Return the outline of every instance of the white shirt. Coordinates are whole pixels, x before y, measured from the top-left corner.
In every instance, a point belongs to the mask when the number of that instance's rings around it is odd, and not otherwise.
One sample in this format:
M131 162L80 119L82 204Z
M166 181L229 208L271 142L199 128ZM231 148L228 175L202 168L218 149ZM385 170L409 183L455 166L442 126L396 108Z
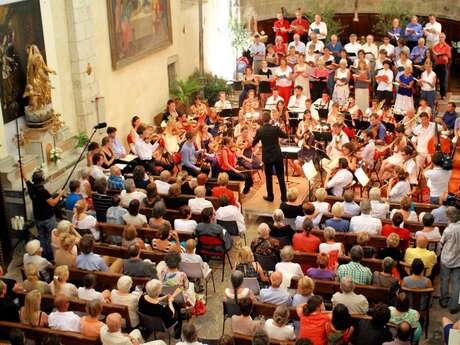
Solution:
M95 217L91 215L86 215L86 217L81 220L77 221L75 214L72 219L72 224L78 229L89 229L93 235L95 239L95 240L99 240L100 236L100 232L96 229L97 221Z
M382 44L380 45L379 50L383 49L387 52L387 56L390 57L394 54L394 47L390 42L388 45Z
M158 141L153 144L145 142L142 138L137 138L135 142L135 149L138 156L140 160L151 160L152 158L153 152L156 151L159 146L159 145Z
M316 201L311 203L315 206L315 208L316 210L321 213L325 213L329 212L330 208L330 204L328 202L324 202Z
M28 265L28 264L32 264L36 266L36 267L39 272L44 270L47 268L52 266L52 264L45 258L39 255L30 255L26 252L23 257L23 263L24 267Z
M136 327L139 323L139 318L137 313L138 303L139 299L143 292L136 289L132 292L128 294L121 294L116 290L114 288L111 292L110 300L111 298L111 303L115 304L126 305L128 309L131 325L132 327Z
M304 113L306 109L305 101L307 99L305 95L301 94L300 96L292 95L289 100L288 105L288 110L295 113L299 113L299 115Z
M216 216L216 220L227 221L236 221L238 227L238 231L241 233L246 231L246 227L244 219L244 217L241 212L236 206L232 205L228 205L223 207L219 207L216 211L215 216Z
M231 103L227 100L221 101L223 100L219 100L215 103L214 107L215 107L217 111L221 111L223 109L230 109L232 108Z
M174 222L174 229L179 232L182 233L188 233L193 234L197 226L197 222L195 220L189 219L191 220L181 219L175 219Z
M62 312L56 311L49 314L48 320L48 324L50 328L64 331L79 332L81 327L80 322L80 316L71 311Z
M279 95L275 97L273 95L268 98L266 103L265 105L265 109L274 110L276 110L276 104L280 101L284 101L284 99L280 96Z
M357 59L358 51L363 47L357 42L353 43L349 42L344 47L345 51L350 55L350 53L354 53L356 55L354 56L349 56L349 58L353 61Z
M411 159L408 160L402 163L404 169L409 175L408 179L410 184L418 184L418 179L417 174L418 176L417 170L417 166L415 160L411 158Z
M289 43L288 47L288 51L289 51L291 47L295 47L296 52L299 53L304 54L305 52L306 46L304 42L300 41L297 42L293 41Z
M341 204L343 206L344 210L344 214L351 216L358 216L360 213L360 206L355 202L354 201L350 202L342 201Z
M108 330L108 326L104 324L101 328L100 331L100 338L103 345L132 345L132 343L129 337L121 332L121 330L117 332L109 332Z
M382 219L386 219L388 216L390 210L390 206L387 203L376 200L372 200L370 201L371 207L371 213L370 213L372 217Z
M349 142L349 139L347 135L342 131L339 135L335 135L335 133L332 137L332 141L328 144L328 154L331 160L342 157L343 155L342 151L337 148L337 145L340 149L344 144ZM338 140L336 139L339 138Z
M368 144L365 145L362 152L362 158L365 163L371 168L373 167L374 163L375 147L375 143L373 139L371 139Z
M298 263L288 262L280 262L275 265L275 270L276 272L280 272L284 275L289 275L290 277L295 276L299 277L303 277L304 275L300 265Z
M436 79L436 73L433 71L432 70L429 74L427 71L423 71L421 75L421 80L426 81L432 84L434 86L430 86L430 85L426 83L422 83L421 90L424 91L435 91Z
M425 176L427 180L427 184L430 189L430 197L439 197L448 191L448 186L452 171L443 169L440 167L434 167L434 168L424 172L424 176Z
M157 189L158 194L163 195L168 195L169 191L171 185L168 183L160 180L156 180L153 182L155 182Z
M391 201L396 201L400 202L403 197L408 196L411 191L411 187L409 182L407 181L398 181L392 188L388 196Z
M139 200L140 204L142 201L146 196L146 194L142 192L135 190L134 192L128 193L127 194L126 190L122 190L120 196L120 204L125 207L128 207L130 202L131 201L135 199Z
M201 214L201 211L206 208L213 208L213 205L211 201L207 200L204 198L194 198L188 200L188 206L190 207L193 214Z
M339 256L342 255L342 243L340 242L337 242L333 243L321 243L319 247L319 252L322 253L327 253L329 254L330 252L337 251L339 252Z
M265 323L264 328L269 338L283 341L287 340L291 340L295 339L295 335L293 326L289 325L287 325L280 327L276 326L273 320L274 319L268 319Z
M428 22L425 26L424 28L424 33L426 37L426 40L430 42L435 43L439 42L439 38L440 34L442 31L442 27L440 23L436 21L434 23ZM434 30L435 32L436 33L432 33L425 31L425 30Z
M297 230L302 230L304 221L307 217L308 216L297 216L294 223L296 231ZM314 228L315 227L319 227L320 222L322 218L322 213L318 213L318 215L312 220Z
M359 216L355 216L351 218L350 223L350 232L356 232L354 233L362 232L366 232L370 235L378 235L381 233L382 225L381 220L373 217L369 214L369 215L362 214Z
M102 294L94 289L95 288L88 289L84 287L79 287L78 290L78 298L82 300L90 301L94 299L101 300L99 301L104 302L104 298Z
M102 177L107 179L107 177L104 173L104 171L102 167L97 165L93 165L91 168L91 176L95 179L101 178Z
M139 213L135 216L132 215L128 213L122 216L123 221L128 225L133 225L137 227L142 227L146 224L148 223L147 219L145 215Z
M292 82L290 79L289 79L292 73L292 70L290 66L286 66L286 69L283 71L280 66L276 68L274 74L276 76L280 78L276 80L276 85L282 87L287 87L291 86Z
M318 39L322 40L326 39L327 35L327 27L326 23L322 22L321 20L319 24L317 24L315 20L315 22L311 23L309 27L308 36L310 36L312 32L318 33L317 34ZM319 31L319 34L316 29L320 30Z
M362 44L362 48L366 54L367 55L365 55L368 60L373 61L378 57L378 48L375 43L370 44L366 43L363 46Z
M427 146L430 139L434 136L435 132L435 124L432 122L430 122L427 128L424 127L420 124L416 126L413 132L417 137L417 147L416 149L418 153L427 154L428 154L428 148Z
M393 72L389 69L385 70L384 68L377 73L377 76L382 76L386 75L388 78L388 82L383 81L379 81L378 83L377 90L380 91L388 91L392 92L393 88L393 76L394 78Z
M347 169L340 169L328 182L326 186L326 188L332 188L332 191L335 196L342 196L344 188L350 185L353 180L353 174Z
M313 44L315 44L314 52L318 52L322 53L324 48L324 43L322 41L318 40L317 40L316 44L312 41L308 42L306 46L306 50L305 52L309 51L309 47Z

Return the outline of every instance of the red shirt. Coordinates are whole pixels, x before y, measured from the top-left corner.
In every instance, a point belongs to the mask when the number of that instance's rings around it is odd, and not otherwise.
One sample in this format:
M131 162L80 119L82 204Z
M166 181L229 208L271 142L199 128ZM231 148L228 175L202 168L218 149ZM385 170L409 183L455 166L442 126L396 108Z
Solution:
M314 345L327 345L327 334L329 330L330 326L330 318L328 314L321 312L317 312L319 313L314 313L308 316L302 315L304 314L299 315L300 321L300 325L299 338L307 338L311 340Z
M285 43L280 44L279 46L275 44L273 47L276 54L284 56L286 55L287 47Z
M435 64L447 64L450 62L451 58L451 47L446 43L445 43L441 45L441 43L438 43L432 47L434 53L435 52L436 53L435 58ZM438 55L441 54L443 55Z
M235 206L236 206L236 201L233 193L231 190L224 186L217 186L212 189L212 196L217 198L222 195L226 195L229 201L229 203Z
M283 21L278 20L274 22L274 26L273 27L277 29L284 28L287 30L291 29L290 28L290 25L288 21L284 19L283 20ZM277 36L281 36L283 38L283 42L286 43L288 42L288 32L286 31L275 31L275 39Z
M222 153L218 155L218 161L220 168L224 171L228 171L232 169L230 167L234 168L236 167L237 157L236 159L236 154L228 148L227 147L223 147L222 149ZM227 154L227 161L228 165L224 162L223 157L223 152L224 150Z
M398 234L402 242L402 249L405 250L407 249L409 245L409 241L411 240L411 234L409 230L404 228L394 227L393 225L389 224L385 224L382 229L382 236L388 237L391 233L395 233Z
M292 243L293 245L293 249L298 251L310 253L314 253L318 252L319 246L321 242L319 238L315 236L310 234L308 237L304 232L300 233L296 233L293 237Z
M294 30L293 32L294 34L305 35L308 33L309 26L309 22L303 18L299 20L297 19L296 19L291 22L291 26L297 27L301 27L306 31L300 30Z

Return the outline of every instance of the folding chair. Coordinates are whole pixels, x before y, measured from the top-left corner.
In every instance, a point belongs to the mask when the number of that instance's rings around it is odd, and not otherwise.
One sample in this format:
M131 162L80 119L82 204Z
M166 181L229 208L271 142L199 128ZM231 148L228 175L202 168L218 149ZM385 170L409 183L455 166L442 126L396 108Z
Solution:
M165 324L161 318L148 315L142 313L138 311L137 312L139 316L140 325L143 330L147 332L145 338L147 339L153 334L155 339L157 339L157 332L164 333L168 333L168 344L171 344L171 331L173 331L175 326L176 326L177 322L168 328L166 328Z
M243 279L242 288L247 288L251 290L256 295L258 295L260 292L260 286L258 281L257 278L253 277L247 277Z
M236 221L230 221L216 220L217 224L221 225L230 235L235 236L243 237L245 245L247 245L246 238L246 236L244 232L242 233L239 232L238 226Z
M255 259L261 266L263 270L267 272L271 271L275 271L275 267L278 262L278 258L274 255L266 255L254 254Z
M184 272L190 280L194 280L201 279L205 280L205 298L207 303L208 289L208 282L210 278L212 278L213 288L214 292L216 292L215 285L214 277L213 275L213 271L211 268L207 276L204 276L200 263L193 263L181 262L179 268L180 266L180 270Z
M224 281L225 267L225 259L227 259L232 270L232 264L228 252L225 248L225 245L223 240L219 238L212 236L206 235L202 235L198 237L196 250L197 254L204 258L222 260L222 281Z
M223 318L222 335L224 334L225 328L225 321L229 318L230 318L234 315L240 315L241 313L240 306L237 304L233 302L228 302L223 301Z

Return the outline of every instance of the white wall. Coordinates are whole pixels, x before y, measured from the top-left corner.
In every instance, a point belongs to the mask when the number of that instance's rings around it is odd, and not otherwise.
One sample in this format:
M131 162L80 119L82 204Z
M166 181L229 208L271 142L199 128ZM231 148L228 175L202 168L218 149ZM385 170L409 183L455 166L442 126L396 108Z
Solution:
M182 79L191 74L198 66L198 6L186 4L181 5L182 1L176 0L171 0L171 14L173 38L173 44L169 47L126 66L118 70L112 70L106 2L98 0L92 2L91 8L95 34L96 63L94 67L100 90L100 95L104 97L105 109L105 119L107 123L118 128L119 134L124 140L130 128L130 118L134 115L138 115L147 123L151 123L154 115L162 112L169 97L167 66L169 58L177 55L176 71L178 78Z

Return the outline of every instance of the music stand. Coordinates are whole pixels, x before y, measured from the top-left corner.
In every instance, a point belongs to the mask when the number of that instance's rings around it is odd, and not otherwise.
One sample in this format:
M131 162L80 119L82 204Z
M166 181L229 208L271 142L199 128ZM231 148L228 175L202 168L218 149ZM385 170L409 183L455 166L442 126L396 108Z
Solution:
M223 109L219 112L219 116L224 117L224 118L227 117L232 117L233 115L233 109L231 108L225 108L227 109Z
M314 136L316 141L323 142L327 143L328 142L332 140L332 136L331 132L325 132L313 131Z
M318 110L317 108L319 118L321 119L319 120L327 121L329 111L327 110L329 109L320 108Z
M325 158L329 160L331 160L330 158L325 151L322 150L315 147L315 154L314 159L319 167L320 177L320 185L322 185L323 181L323 175L322 160Z
M404 115L400 114L396 114L395 112L394 117L397 123L399 123L404 119Z
M363 131L368 129L370 125L370 123L369 121L359 120L355 120L355 126L358 131Z
M391 123L387 122L383 122L382 120L382 123L385 127L387 131L392 132L394 132L395 128L395 125Z

